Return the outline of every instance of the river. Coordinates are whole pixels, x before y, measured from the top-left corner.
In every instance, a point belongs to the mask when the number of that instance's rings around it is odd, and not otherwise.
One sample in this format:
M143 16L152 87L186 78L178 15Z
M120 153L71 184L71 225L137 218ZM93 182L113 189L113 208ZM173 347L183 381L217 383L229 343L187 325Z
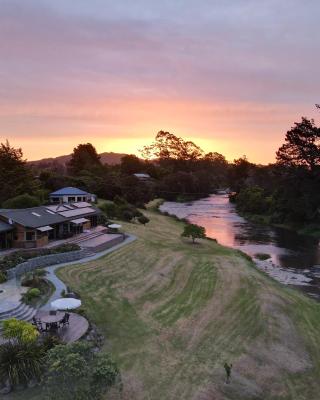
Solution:
M238 215L234 205L230 203L227 195L212 195L207 198L187 203L165 202L160 206L160 210L181 218L185 218L192 223L205 227L207 236L216 239L220 244L239 249L252 257L259 268L263 270L275 279L285 284L295 286L316 299L320 300L320 240L308 236L300 235L290 230L254 223L247 220ZM270 254L270 259L262 261L254 256L259 253Z

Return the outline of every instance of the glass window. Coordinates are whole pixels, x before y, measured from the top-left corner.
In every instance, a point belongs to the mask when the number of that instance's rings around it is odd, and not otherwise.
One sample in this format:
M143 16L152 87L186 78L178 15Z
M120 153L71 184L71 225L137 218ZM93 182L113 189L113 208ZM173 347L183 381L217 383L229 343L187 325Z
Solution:
M28 231L30 232L26 232L26 241L30 241L35 240L35 232L33 231Z

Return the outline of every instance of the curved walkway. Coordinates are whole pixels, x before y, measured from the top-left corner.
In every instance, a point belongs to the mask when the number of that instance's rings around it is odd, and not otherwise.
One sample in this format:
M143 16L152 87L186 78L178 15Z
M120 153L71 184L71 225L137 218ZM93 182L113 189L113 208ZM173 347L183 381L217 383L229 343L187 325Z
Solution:
M67 288L63 281L62 281L56 276L55 271L60 268L71 265L86 263L95 260L104 256L105 255L117 250L123 246L128 244L132 242L137 239L135 235L127 235L127 238L121 243L111 248L107 249L92 256L87 257L79 260L50 266L43 268L48 272L46 277L55 287L55 291L48 300L46 304L39 308L42 310L50 310L50 303L55 300L61 297L62 290L66 290Z

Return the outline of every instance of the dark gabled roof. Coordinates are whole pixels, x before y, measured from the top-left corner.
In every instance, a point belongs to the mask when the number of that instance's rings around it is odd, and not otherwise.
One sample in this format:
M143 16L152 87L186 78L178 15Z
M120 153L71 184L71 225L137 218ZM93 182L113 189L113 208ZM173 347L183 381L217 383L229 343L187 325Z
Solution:
M77 188L73 187L64 187L66 188L62 188L54 192L50 193L50 197L54 196L58 196L71 195L78 196L76 195L83 196L88 195L89 193Z
M68 220L68 219L58 214L48 212L48 210L43 206L39 206L41 207L37 207L22 209L4 209L0 210L0 215L5 217L9 220L10 219L14 222L26 227L35 228L52 224L60 223Z
M2 221L0 221L0 232L7 232L13 230L13 226Z
M52 210L52 206L44 206L22 209L0 209L0 216L12 221L25 227L34 228L42 227L44 226L66 222L71 220L78 216L85 217L83 216L97 215L102 212L94 206L80 208L75 205L80 204L85 204L87 203L73 203L73 205L63 206L63 205L55 211ZM10 228L12 227L8 224Z

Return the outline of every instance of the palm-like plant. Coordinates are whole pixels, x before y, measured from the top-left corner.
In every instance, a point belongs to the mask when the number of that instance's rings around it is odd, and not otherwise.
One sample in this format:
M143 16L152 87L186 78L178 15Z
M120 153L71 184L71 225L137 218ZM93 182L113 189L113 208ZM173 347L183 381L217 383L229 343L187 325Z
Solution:
M25 384L32 379L39 379L41 374L44 362L44 351L42 347L34 342L25 343L21 342L8 342L0 345L0 381L7 381L12 385Z

